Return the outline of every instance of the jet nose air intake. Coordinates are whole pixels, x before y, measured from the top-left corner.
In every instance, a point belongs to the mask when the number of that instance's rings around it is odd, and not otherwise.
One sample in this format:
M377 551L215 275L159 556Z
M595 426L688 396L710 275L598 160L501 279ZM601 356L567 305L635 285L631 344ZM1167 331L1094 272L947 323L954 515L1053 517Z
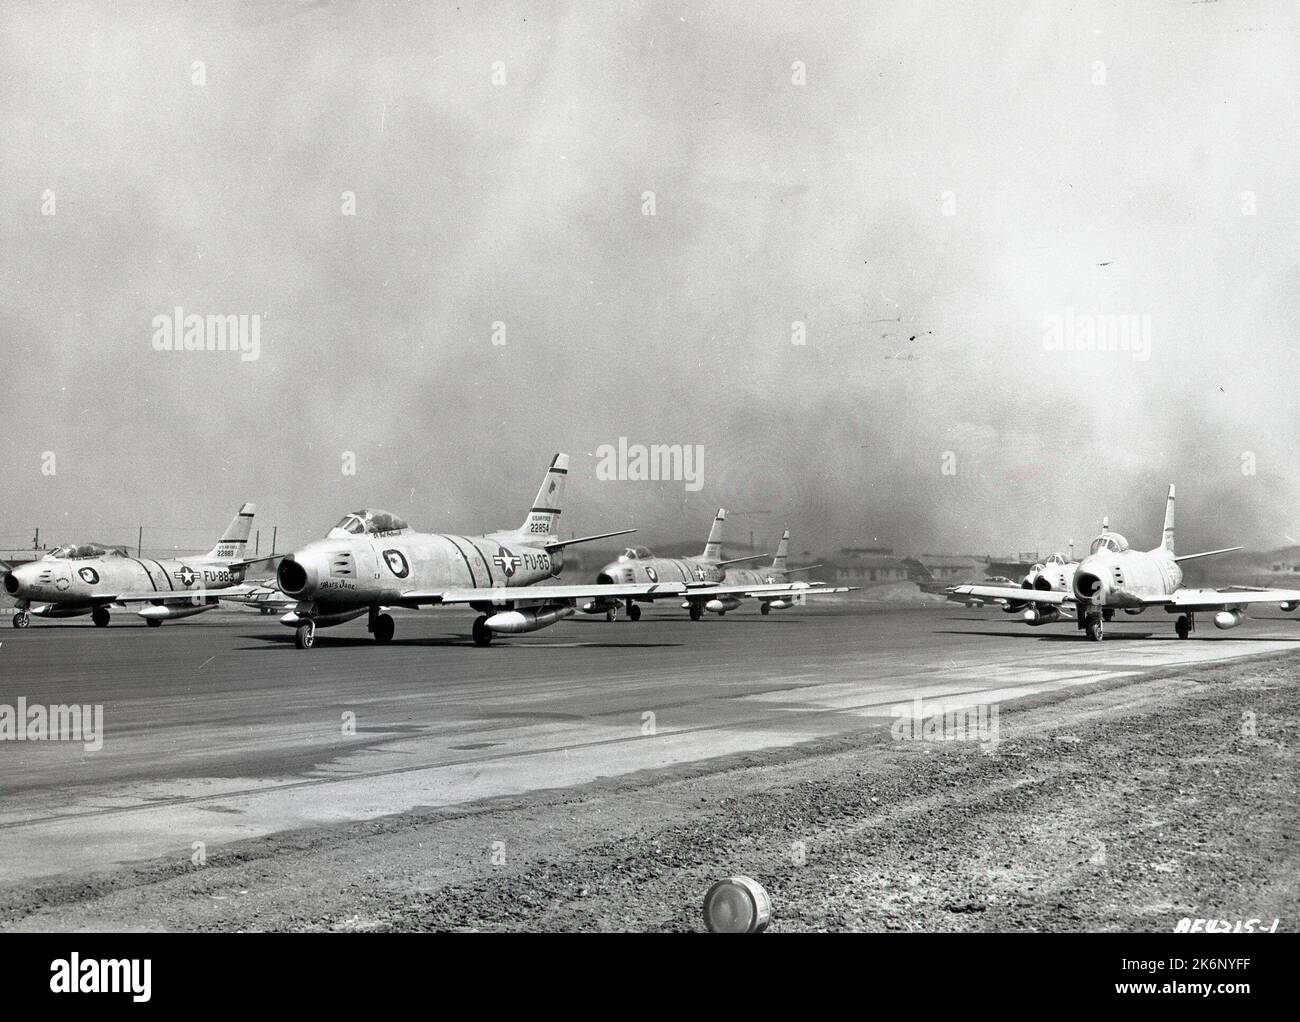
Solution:
M288 596L300 596L315 586L314 573L290 554L281 561L277 570L277 581L280 589Z
M19 594L21 587L19 579L13 571L5 571L3 578L3 587L5 592L11 596L15 596Z
M1093 602L1101 602L1104 595L1104 585L1100 576L1092 571L1080 571L1075 574L1075 595L1081 600Z

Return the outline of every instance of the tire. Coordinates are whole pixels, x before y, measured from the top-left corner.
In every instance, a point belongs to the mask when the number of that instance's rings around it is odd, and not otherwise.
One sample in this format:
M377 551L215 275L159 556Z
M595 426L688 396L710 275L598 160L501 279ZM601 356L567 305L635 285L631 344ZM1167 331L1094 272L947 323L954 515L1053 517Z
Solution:
M1102 641L1103 637L1103 622L1099 615L1088 619L1086 623L1086 634L1088 639L1094 641Z
M107 627L110 622L110 615L108 610L102 606L97 606L92 611L92 619L95 626L100 627Z
M760 612L762 615L766 615L770 614L771 610L770 604L766 602L763 602L760 607Z
M29 627L30 621L30 615L24 611L19 611L14 614L12 620L13 628L22 629Z
M1179 616L1175 623L1175 632L1179 639L1188 639L1190 632L1190 626L1185 616Z
M690 621L698 621L702 619L703 613L702 608L693 603L689 611Z
M308 622L299 625L295 632L295 647L301 650L311 649L314 644L314 638L315 626L313 622Z
M483 615L475 620L472 629L472 634L475 644L479 646L488 646L492 642L493 634L491 630L486 627L487 615Z
M642 613L641 609L638 605L633 604L628 611L628 616L631 621L635 622L640 620Z
M380 644L385 644L391 641L394 635L395 629L395 624L393 618L387 614L379 614L376 619L373 634L376 642Z
M611 610L607 610L605 616L607 623L612 623L615 619L615 611Z
M151 619L146 619L146 622L149 627L159 627L163 624L161 619Z

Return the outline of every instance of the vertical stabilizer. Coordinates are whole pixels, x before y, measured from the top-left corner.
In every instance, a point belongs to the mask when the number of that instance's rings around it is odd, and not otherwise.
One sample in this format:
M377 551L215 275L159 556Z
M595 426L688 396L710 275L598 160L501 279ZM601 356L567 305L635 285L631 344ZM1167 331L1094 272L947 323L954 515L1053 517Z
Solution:
M244 503L225 530L215 546L204 557L209 560L239 560L245 558L247 541L249 537L256 508L254 503Z
M722 560L722 530L725 519L725 509L719 508L711 527L701 559L707 561L716 562Z

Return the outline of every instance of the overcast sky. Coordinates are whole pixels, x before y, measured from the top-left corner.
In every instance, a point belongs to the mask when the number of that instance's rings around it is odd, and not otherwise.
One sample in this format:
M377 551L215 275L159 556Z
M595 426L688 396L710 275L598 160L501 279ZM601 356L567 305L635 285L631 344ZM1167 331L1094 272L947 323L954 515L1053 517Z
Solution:
M319 536L350 507L385 506L423 528L477 532L519 523L555 450L573 456L564 527L581 533L637 525L648 545L702 536L715 506L774 514L735 518L735 538L793 528L797 550L864 544L947 551L1050 549L1092 534L1102 513L1139 545L1157 543L1165 486L1180 484L1180 544L1279 546L1300 535L1300 194L1300 29L1292 2L746 3L510 3L4 4L0 11L0 358L5 438L0 447L0 545L21 545L38 524L45 539L134 541L136 523L151 527L145 545L206 546L242 500L258 501L260 527L281 526L281 545ZM704 483L597 481L595 452L623 435L632 443L704 445ZM154 316L186 313L262 316L260 355L153 350ZM1059 351L1045 340L1047 317L1150 316L1150 353Z

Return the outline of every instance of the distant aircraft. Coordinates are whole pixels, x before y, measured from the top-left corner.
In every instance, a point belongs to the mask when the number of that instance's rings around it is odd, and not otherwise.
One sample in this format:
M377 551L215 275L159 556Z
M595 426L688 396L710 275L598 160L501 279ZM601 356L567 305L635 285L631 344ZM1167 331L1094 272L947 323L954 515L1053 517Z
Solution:
M61 545L38 560L17 565L3 575L3 590L19 603L12 622L15 628L28 628L31 616L59 618L90 614L95 625L103 628L110 623L110 606L138 606L137 615L156 628L163 620L200 614L218 605L215 593L242 585L245 569L259 560L243 560L256 505L244 503L212 550L198 557L162 560L130 556L127 548L93 543Z
M760 614L767 615L773 609L783 609L803 604L807 597L850 592L858 587L831 587L819 582L789 581L789 575L810 570L821 565L814 565L793 569L787 568L789 530L784 530L771 565L766 568L727 568L723 584L699 590L700 596L690 601L691 609L702 598L704 610L721 615L740 606L743 599L749 598L758 599Z
M628 547L617 560L605 565L597 575L597 583L604 585L675 582L688 589L701 589L720 584L724 581L728 565L756 559L764 555L756 555L730 560L722 560L722 531L726 513L725 508L718 508L703 549L700 555L677 558L656 557L647 547ZM620 603L625 603L629 617L638 621L642 612L632 598L621 600L603 596L587 602L581 607L585 613L594 614L604 613L609 621L615 620ZM691 620L697 620L703 615L702 602L691 602Z
M1033 564L1020 583L1020 588L1044 591L1071 592L1074 574L1080 563L1073 557L1074 542L1072 538L1069 542L1069 553L1054 552L1043 562ZM995 599L973 595L962 595L957 592L964 586L949 586L945 591L951 601L963 603L969 608L976 608L991 603L998 605L1006 613L1020 613L1026 609L1026 602L1022 600ZM1006 578L986 578L980 587L998 587L1004 583L1009 586L1015 584ZM1109 518L1103 518L1101 532L1109 532Z
M277 587L297 605L279 620L294 629L297 648L312 648L317 627L332 626L368 613L368 629L380 644L392 640L395 622L382 608L467 605L481 612L471 628L475 644L487 646L495 633L522 633L541 629L575 613L577 601L610 592L601 585L536 585L561 571L564 547L636 531L629 529L563 541L556 535L568 466L568 455L556 454L523 524L518 529L475 537L414 532L404 520L382 510L362 510L348 514L325 537L285 556L277 567ZM639 584L615 587L614 596L647 596L657 593L681 593L682 584Z
M1183 589L1180 562L1242 549L1235 547L1178 556L1175 552L1175 487L1170 485L1161 545L1149 551L1132 550L1124 536L1107 530L1092 541L1089 553L1078 565L1071 578L1069 591L972 585L955 587L954 594L994 598L1031 604L1023 613L1027 624L1040 625L1062 620L1062 612L1075 617L1078 628L1085 631L1089 639L1101 641L1104 622L1111 620L1116 608L1134 616L1153 606L1177 615L1175 633L1184 640L1195 628L1196 613L1214 612L1214 625L1221 630L1239 626L1249 604L1276 603L1286 612L1300 607L1300 590Z
M763 554L722 560L722 530L726 512L721 507L715 516L703 553L697 557L675 558L658 558L645 548L630 548L616 561L606 565L597 576L597 581L609 584L666 580L681 581L688 591L682 605L692 620L699 620L706 611L722 615L739 607L743 598L760 599L760 612L767 615L773 607L780 609L802 603L805 597L852 591L850 587L827 587L820 583L790 582L784 576L811 568L787 569L788 530L784 533L771 566L766 569L738 569L731 566L762 558ZM636 602L651 602L641 598L615 599L603 598L584 602L583 611L590 614L603 613L612 621L621 602L626 602L629 617L636 622L642 614Z

